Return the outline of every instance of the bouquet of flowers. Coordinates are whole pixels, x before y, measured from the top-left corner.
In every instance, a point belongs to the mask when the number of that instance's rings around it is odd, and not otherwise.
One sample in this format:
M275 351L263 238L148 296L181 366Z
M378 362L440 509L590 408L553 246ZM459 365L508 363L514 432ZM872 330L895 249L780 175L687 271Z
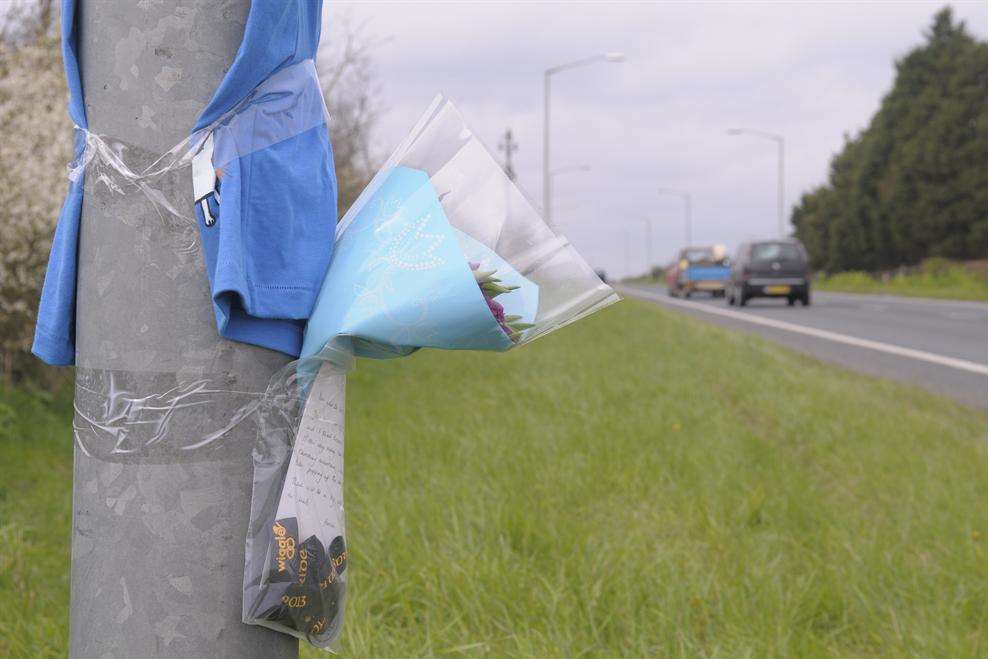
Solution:
M564 238L548 227L447 100L439 96L341 220L331 262L306 330L301 359L287 366L272 381L262 403L259 441L256 448L251 520L246 546L243 620L289 633L320 647L331 648L341 631L346 587L347 550L343 509L343 446L345 375L357 357L386 358L407 355L421 347L507 351L601 308L619 299Z

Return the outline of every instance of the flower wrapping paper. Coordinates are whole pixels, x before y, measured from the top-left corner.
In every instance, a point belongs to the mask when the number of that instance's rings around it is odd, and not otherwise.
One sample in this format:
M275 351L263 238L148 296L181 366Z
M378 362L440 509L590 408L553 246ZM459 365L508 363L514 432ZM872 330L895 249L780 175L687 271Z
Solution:
M294 635L320 648L335 649L343 626L348 561L343 500L343 456L345 377L357 358L395 358L423 348L507 351L618 300L564 237L551 230L468 127L451 103L439 96L342 219L337 230L335 250L306 329L301 358L275 375L261 405L250 526L246 543L243 620Z

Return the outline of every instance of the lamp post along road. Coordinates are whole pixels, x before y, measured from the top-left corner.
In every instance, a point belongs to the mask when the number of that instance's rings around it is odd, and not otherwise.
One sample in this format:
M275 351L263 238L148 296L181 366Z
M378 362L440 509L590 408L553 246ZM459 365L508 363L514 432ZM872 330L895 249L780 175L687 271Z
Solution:
M783 135L773 133L765 131L748 129L728 129L728 135L738 135L747 134L776 142L778 153L777 162L778 166L777 181L777 213L779 238L784 238L786 234L785 227L785 195L784 191L785 181L785 139Z
M625 228L624 235L625 233L625 266L627 270L627 276L630 277L633 273L631 262L631 246L632 238L630 229Z
M552 76L563 71L600 62L623 62L625 58L622 53L607 53L592 56L549 68L544 71L544 115L543 138L543 212L546 223L552 228L552 193L550 152L551 80Z
M583 172L587 172L591 170L591 167L587 165L574 165L565 167L558 168L550 172L550 176L553 177L568 173Z
M649 275L654 265L652 225L651 219L642 217L644 218L629 218L639 220L643 223L645 230L646 268L646 275ZM630 229L625 226L625 264L630 273L632 269L631 264L631 254L632 234Z
M568 166L559 168L550 172L550 180L554 183L556 177L564 174L590 171L591 168L587 165L575 165L573 166ZM559 227L564 223L560 222L555 222L551 225L554 229Z
M785 214L785 194L784 190L785 170L785 141L783 136L778 136L777 144L778 150L778 174L777 197L779 237L783 239L786 235L785 226L786 221Z
M656 191L661 195L670 195L680 197L684 203L685 244L687 247L692 245L692 198L690 193L674 189L661 188Z
M203 428L218 428L233 410L223 402L223 392L263 392L270 375L288 360L282 354L218 338L198 235L193 225L166 220L135 185L114 190L87 179L79 248L76 375L76 410L106 405L120 414L125 401L154 400L184 382L202 382L217 392L204 405L183 411L162 428L154 458L120 462L104 461L75 446L74 461L69 655L74 658L119 657L206 659L286 659L297 656L298 642L290 636L241 623L244 543L249 514L256 425L244 422L228 430L217 452L180 451L177 446L202 437ZM137 171L186 137L234 59L243 36L250 0L158 0L153 3L80 0L76 25L87 116L91 131L128 144L124 159ZM155 178L154 185L171 199L186 199L191 218L193 199L191 170L187 167ZM85 440L111 442L116 438L92 433ZM77 433L85 432L85 414L77 412ZM123 429L139 435L145 426L134 425Z
M655 265L654 261L653 250L652 224L650 218L641 218L641 221L644 223L646 231L646 253L647 257L646 272L646 276L651 276L652 269Z

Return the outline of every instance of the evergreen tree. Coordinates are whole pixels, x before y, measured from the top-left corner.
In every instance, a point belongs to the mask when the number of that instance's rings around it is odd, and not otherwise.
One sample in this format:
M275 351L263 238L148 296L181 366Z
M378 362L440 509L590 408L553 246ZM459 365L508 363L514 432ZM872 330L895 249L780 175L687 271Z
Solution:
M988 255L988 169L980 165L988 160L988 45L969 36L963 22L956 22L949 7L937 12L923 44L896 62L895 82L866 129L853 139L847 139L841 152L833 158L828 183L804 196L792 214L797 236L808 246L813 263L828 270L877 269L915 263L927 257L982 258Z

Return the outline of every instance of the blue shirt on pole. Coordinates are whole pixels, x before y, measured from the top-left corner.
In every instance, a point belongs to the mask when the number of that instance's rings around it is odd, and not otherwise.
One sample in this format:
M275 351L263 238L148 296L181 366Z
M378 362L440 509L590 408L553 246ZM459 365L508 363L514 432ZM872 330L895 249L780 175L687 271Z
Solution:
M302 333L333 251L337 188L327 121L313 64L321 32L321 0L252 0L243 40L233 63L193 128L193 132L214 127L215 156L223 158L216 198L208 199L209 216L190 198L188 207L195 209L219 334L232 340L255 344L297 356L301 347ZM77 256L83 189L82 176L73 181L59 216L38 313L33 353L52 365L74 364ZM83 152L87 127L77 53L77 0L62 0L62 52L70 96L69 115L78 127L75 145L77 158Z

